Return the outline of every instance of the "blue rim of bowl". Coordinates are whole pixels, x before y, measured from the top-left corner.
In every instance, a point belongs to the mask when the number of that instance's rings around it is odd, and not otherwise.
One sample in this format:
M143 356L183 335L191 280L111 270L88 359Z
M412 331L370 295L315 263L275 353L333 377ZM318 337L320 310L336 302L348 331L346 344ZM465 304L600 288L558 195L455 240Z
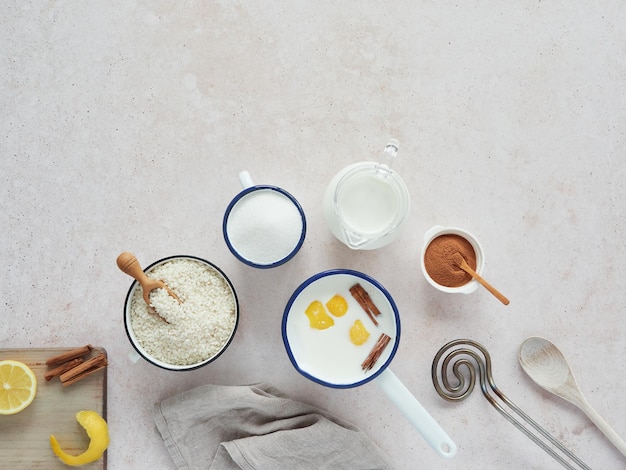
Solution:
M265 269L273 268L281 265L293 258L299 251L304 241L306 234L307 226L305 214L301 206L295 197L285 190L279 187L270 185L256 185L245 189L236 195L227 207L224 216L222 226L223 236L228 248L235 257L245 264L254 268ZM227 233L227 223L230 213L235 205L246 195L257 190L270 190L275 191L285 196L294 203L301 216L302 222L302 232L299 240L296 246L287 256L282 259L270 264L257 264L241 256L235 249L230 242Z
M145 273L154 267L174 259L188 259L200 262L208 265L218 272L227 283L233 295L236 310L235 322L232 332L228 340L223 346L218 353L204 361L188 366L169 367L162 361L156 362L150 357L145 354L135 343L130 333L131 325L129 325L129 317L126 313L131 300L131 296L138 285L138 281L134 280L129 289L124 303L123 314L125 331L130 343L138 354L148 362L162 369L180 372L195 370L204 366L216 360L227 349L234 338L239 322L239 304L236 292L232 283L226 274L216 265L204 259L189 255L174 255L156 261L144 269Z
M287 354L293 366L300 374L316 383L332 388L341 389L353 388L364 384L374 379L384 371L389 365L393 359L399 346L401 330L401 325L399 313L396 305L393 299L387 290L377 281L371 277L361 272L348 269L331 269L314 275L307 279L294 291L287 304L284 311L281 328L283 341ZM364 280L375 286L386 298L389 302L393 312L396 326L396 333L391 353L383 365L379 366L377 370L372 374L357 382L346 384L337 384L325 381L301 369L291 350L287 333L287 323L292 305L305 288L321 278L339 274L348 274Z

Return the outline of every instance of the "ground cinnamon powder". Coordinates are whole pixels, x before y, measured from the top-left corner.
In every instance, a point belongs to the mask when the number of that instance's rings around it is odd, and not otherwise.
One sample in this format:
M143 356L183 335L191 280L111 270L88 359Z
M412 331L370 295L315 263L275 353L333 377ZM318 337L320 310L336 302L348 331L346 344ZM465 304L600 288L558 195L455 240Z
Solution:
M460 253L470 267L475 270L476 268L476 255L471 243L460 235L452 234L445 234L437 237L432 240L426 249L424 257L424 262L426 270L430 277L437 283L446 287L459 287L467 283L472 280L472 276L465 272L453 262L453 254Z

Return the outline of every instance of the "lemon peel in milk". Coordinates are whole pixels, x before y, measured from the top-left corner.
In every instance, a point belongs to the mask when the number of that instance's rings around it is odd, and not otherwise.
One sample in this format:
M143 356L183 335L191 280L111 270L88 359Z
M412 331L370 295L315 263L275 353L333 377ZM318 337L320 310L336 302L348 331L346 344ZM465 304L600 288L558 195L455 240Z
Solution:
M330 299L326 302L326 306L329 312L335 316L335 317L339 317L344 316L348 309L348 304L346 300L342 295L336 294Z
M350 329L349 334L351 342L356 345L359 346L365 343L369 339L370 334L365 327L361 321L357 318Z
M319 330L323 330L328 328L334 325L334 320L327 314L323 304L320 301L316 300L309 305L305 311L310 323L311 327Z

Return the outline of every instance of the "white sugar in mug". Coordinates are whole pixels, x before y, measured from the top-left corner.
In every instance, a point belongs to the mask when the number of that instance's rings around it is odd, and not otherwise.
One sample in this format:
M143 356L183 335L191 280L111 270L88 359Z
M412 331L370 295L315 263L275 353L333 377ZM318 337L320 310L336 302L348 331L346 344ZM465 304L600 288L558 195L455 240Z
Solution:
M303 244L306 233L306 218L303 210L295 197L282 188L269 185L255 185L247 170L238 175L243 190L235 196L226 209L223 221L223 233L226 244L233 255L242 262L252 267L264 269L280 266L294 257Z

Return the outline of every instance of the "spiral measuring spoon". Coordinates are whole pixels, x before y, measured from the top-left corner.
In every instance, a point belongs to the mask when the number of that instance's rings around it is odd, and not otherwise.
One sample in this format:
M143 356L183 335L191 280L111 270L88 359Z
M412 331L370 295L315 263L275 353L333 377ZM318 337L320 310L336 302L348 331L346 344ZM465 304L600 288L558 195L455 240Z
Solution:
M587 401L583 395L577 383L570 367L565 357L555 345L546 339L538 337L530 337L523 342L519 354L519 361L522 367L532 380L544 389L566 400L581 409L598 428L621 453L626 457L626 443L609 425Z

